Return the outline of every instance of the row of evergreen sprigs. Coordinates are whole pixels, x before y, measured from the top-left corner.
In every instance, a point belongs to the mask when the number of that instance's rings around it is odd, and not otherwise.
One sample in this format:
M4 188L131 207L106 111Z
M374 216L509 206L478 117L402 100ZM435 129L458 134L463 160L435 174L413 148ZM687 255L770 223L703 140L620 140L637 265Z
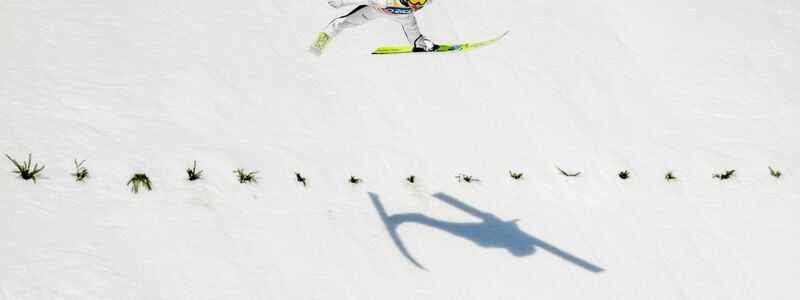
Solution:
M6 156L14 165L18 169L12 172L19 174L23 180L32 180L36 182L37 177L41 174L45 167L44 165L32 164L32 156L29 154L28 160L21 163L6 154ZM152 190L152 183L146 174L138 173L132 176L128 183L134 193L138 193L140 186L148 190ZM89 177L89 172L85 165L86 160L78 162L76 158L75 163L76 172L70 174L76 178L76 182L85 182L85 179ZM234 171L236 177L240 183L252 183L256 182L256 175L259 171L252 172L239 168ZM197 165L195 160L192 167L187 169L188 180L193 181L200 179L204 170L197 170ZM713 174L713 178L724 180L730 179L736 171L732 169L722 172ZM460 182L480 182L481 180L469 175L461 173L455 177ZM580 176L581 172L572 172L566 171L556 166L560 174L569 177L576 177ZM624 180L630 178L630 170L625 170L618 173L619 177ZM776 178L780 178L782 174L779 170L775 170L770 165L769 170L772 176ZM524 174L510 171L509 170L510 177L516 180L521 180ZM664 178L668 181L675 181L677 178L672 171L668 171ZM296 180L306 186L306 178L299 173L295 172ZM355 176L350 176L349 183L358 184L363 180ZM411 183L415 183L416 177L413 174L405 179Z

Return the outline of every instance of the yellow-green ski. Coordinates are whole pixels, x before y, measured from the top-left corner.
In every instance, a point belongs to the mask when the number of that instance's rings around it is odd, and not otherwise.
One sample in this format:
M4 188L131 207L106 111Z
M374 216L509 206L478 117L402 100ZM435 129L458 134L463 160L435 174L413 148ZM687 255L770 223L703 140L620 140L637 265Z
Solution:
M316 56L320 56L324 51L332 40L331 36L323 32L319 32L318 36L309 49L309 52L315 55Z
M451 44L445 44L441 45L435 50L428 52L457 52L468 51L476 49L485 46L489 45L496 42L501 39L509 33L507 30L505 33L495 38L481 42L473 43ZM412 46L383 46L375 50L372 54L391 54L410 53L414 52Z

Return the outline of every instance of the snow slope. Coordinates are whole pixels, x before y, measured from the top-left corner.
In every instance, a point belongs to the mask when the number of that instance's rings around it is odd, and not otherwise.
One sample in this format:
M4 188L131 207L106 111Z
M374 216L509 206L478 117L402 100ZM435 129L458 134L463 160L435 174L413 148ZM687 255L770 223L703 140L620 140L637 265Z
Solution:
M603 1L519 1L510 6L476 1L437 1L418 15L423 32L436 42L477 41L511 30L501 42L474 52L438 55L368 56L376 46L405 43L401 29L389 21L377 21L342 34L319 59L304 51L329 19L348 11L331 9L322 1L232 0L226 1L0 0L0 151L20 159L33 152L33 161L47 166L37 185L3 171L0 182L0 299L690 299L797 299L800 262L800 185L798 181L800 138L800 2L787 0ZM125 182L138 171L153 179L154 191L132 194ZM91 177L84 185L71 179L74 159L87 159ZM239 185L231 171L237 168L260 171L258 184ZM187 182L184 170L196 159L204 174L202 182ZM736 168L736 177L724 182L710 178L712 173ZM560 177L554 165L583 174L575 178ZM460 172L483 180L468 184L455 181ZM769 176L768 165L786 173L780 180ZM295 170L308 178L308 188L294 181ZM622 182L615 173L629 168L633 178ZM509 179L508 170L526 173L523 181ZM679 179L669 184L662 176L672 169ZM352 174L365 180L358 186L346 181ZM413 173L419 181L412 185L403 179Z

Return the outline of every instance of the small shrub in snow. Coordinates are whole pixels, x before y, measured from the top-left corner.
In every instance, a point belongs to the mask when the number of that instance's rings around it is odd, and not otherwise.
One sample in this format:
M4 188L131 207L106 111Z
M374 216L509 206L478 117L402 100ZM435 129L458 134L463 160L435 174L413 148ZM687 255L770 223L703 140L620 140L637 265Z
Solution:
M196 169L196 161L194 161L193 166L192 168L186 170L186 171L188 175L188 180L190 181L194 181L200 179L202 175L203 171L204 170L200 170L199 173Z
M618 176L622 179L625 180L629 178L630 177L630 173L629 170L625 170L620 172L619 172Z
M580 175L581 173L582 172L571 173L573 172L568 172L562 169L557 166L556 167L561 174L568 177L576 177Z
M297 181L301 183L305 186L307 186L306 182L306 178L300 175L302 174L295 172L296 178Z
M132 192L134 193L138 193L140 185L145 187L148 191L152 190L152 185L150 180L147 176L146 174L139 173L135 174L134 174L132 178L128 181L127 185L132 185Z
M713 174L712 178L716 178L721 180L725 180L729 179L734 175L735 171L736 170L728 170L723 173L719 173Z
M782 174L779 170L775 170L770 166L769 169L772 177L779 178L783 175Z
M240 168L234 171L238 179L241 184L248 183L256 183L257 181L255 175L255 174L259 173L259 171L249 172L244 169Z
M354 176L349 176L351 177L347 180L351 183L354 184L358 184L362 182L363 182L363 180Z
M76 158L75 160L76 171L77 172L70 174L76 178L76 182L85 182L86 177L89 177L89 173L88 169L83 164L87 161L85 160L84 160L79 163Z
M468 183L473 182L478 182L482 181L472 176L461 173L455 177L457 178L459 182L463 181Z
M512 179L518 180L522 179L523 175L523 173L518 173L510 171L509 172L509 173Z
M16 166L17 170L12 172L19 174L20 177L25 180L33 180L35 184L38 175L43 171L45 167L44 165L40 167L36 164L34 164L31 170L32 157L29 153L29 158L27 162L23 161L21 164L6 154L6 157Z
M673 171L669 171L665 176L665 180L669 181L673 181L677 180L677 177L674 176Z
M411 183L415 183L415 177L416 176L412 175L408 177L407 176L406 181L407 181Z

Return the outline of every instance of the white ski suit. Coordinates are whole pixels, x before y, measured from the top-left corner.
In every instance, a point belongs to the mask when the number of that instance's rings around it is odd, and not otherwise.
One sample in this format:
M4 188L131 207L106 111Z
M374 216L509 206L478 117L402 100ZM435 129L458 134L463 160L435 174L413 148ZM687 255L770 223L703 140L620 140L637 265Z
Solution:
M401 24L403 29L410 44L418 48L428 49L435 45L422 35L418 26L414 13L413 5L408 3L407 0L344 0L344 5L360 5L351 12L330 22L322 31L330 36L334 37L344 30L351 27L361 25L369 21L380 18L387 18L392 20ZM425 6L430 4L435 0L427 0ZM417 5L416 10L422 9L423 5Z

